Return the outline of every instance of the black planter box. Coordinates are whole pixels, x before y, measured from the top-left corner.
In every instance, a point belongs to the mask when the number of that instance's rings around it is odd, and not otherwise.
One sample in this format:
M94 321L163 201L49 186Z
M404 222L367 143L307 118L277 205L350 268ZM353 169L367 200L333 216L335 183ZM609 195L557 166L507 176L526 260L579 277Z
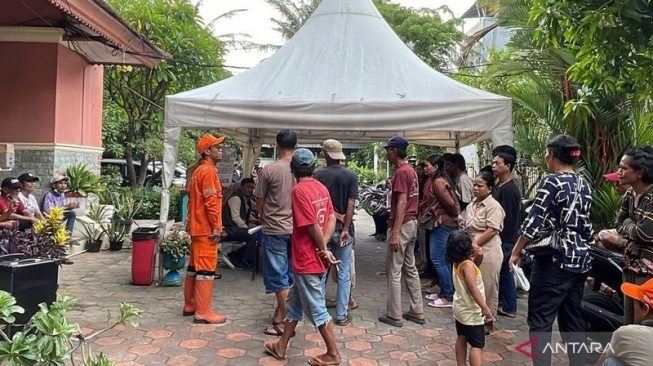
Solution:
M24 326L38 310L38 304L43 303L51 305L56 299L59 266L55 260L47 259L21 259L21 255L9 255L7 256L0 256L0 289L10 293L16 298L17 304L25 310L25 314L15 314L16 320L13 326L8 327L4 330L10 338L14 332L21 330Z

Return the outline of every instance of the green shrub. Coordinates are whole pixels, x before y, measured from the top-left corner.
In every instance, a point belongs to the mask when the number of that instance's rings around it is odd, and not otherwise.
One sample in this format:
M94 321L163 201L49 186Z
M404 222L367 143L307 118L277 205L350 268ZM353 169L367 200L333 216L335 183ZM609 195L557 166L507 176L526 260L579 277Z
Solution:
M375 174L373 169L368 168L359 166L355 161L351 161L347 164L349 169L353 170L358 176L358 184L361 185L364 183L371 183L376 184L381 182L386 179L386 170L380 170Z
M134 219L158 220L160 213L161 187L136 188L126 187L112 187L107 187L107 191L100 195L100 203L112 205L111 192L119 194L124 190L133 190L134 194L134 199L139 202L142 198L142 203L138 212L134 215ZM176 187L170 187L170 201L168 219L177 221L178 212L178 208L180 197L179 189Z

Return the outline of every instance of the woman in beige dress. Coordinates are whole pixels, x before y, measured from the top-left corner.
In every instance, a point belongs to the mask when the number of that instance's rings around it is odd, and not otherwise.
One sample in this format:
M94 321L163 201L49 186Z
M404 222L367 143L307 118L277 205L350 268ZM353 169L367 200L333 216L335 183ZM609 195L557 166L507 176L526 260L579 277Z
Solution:
M503 222L505 214L500 204L491 195L495 180L492 174L484 171L478 174L474 181L473 191L475 196L474 200L468 205L465 223L465 230L473 236L474 245L482 248L483 260L480 266L484 287L487 305L492 311L493 319L496 318L498 303L500 273L503 257L501 242L499 234L503 228ZM486 330L490 332L493 328L492 322L486 322Z

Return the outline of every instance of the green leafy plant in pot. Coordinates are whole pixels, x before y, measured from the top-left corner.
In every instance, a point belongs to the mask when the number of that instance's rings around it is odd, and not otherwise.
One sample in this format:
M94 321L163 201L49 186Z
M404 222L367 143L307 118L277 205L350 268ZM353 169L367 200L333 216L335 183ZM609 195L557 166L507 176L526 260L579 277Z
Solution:
M185 258L190 253L191 237L186 233L175 230L166 236L159 246L159 250L163 255L163 268L170 270L163 279L160 286L168 286L172 287L181 286L182 282L181 275L177 272L185 266Z
M67 197L85 197L90 193L101 193L104 189L104 185L99 175L96 174L89 170L86 165L79 163L81 164L74 164L67 168L65 174L69 179Z
M88 217L92 222L88 222L80 221L83 227L82 234L86 242L86 250L89 252L99 252L101 247L103 238L106 234L102 222L106 219L107 207L100 205L90 205L88 212Z
M123 246L126 234L126 228L124 224L119 221L115 216L110 222L100 223L101 230L107 237L109 241L109 251L120 251Z
M124 226L125 235L128 235L131 231L131 229L135 215L140 211L143 204L143 198L136 198L134 191L130 188L125 188L114 192L110 192L111 201L115 209L114 219L120 224Z

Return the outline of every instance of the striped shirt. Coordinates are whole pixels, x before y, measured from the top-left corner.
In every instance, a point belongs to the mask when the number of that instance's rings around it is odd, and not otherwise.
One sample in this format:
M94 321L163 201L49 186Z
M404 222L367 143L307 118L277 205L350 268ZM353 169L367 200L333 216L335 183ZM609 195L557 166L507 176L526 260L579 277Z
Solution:
M592 203L592 193L588 183L581 177L573 173L561 172L544 176L538 188L534 202L519 232L529 241L535 240L541 237L543 232L557 230L560 246L553 256L553 262L566 271L576 273L584 273L591 269L590 257L587 244L591 241L592 227L590 219L590 214ZM571 212L569 210L579 189L578 185L581 181L580 194Z
M639 245L653 246L653 185L648 190L643 193L637 205L635 205L635 192L631 187L624 195L621 208L617 216L615 225L619 234L630 241L632 241Z

